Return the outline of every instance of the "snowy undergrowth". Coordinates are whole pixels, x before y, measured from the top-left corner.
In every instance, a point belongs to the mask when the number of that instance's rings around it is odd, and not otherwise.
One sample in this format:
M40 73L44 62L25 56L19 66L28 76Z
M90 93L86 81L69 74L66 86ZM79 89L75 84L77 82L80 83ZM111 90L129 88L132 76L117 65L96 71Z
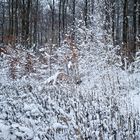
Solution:
M51 84L48 82L49 76L49 66L48 61L49 55L40 54L36 55L30 51L21 51L13 52L12 55L4 56L0 61L0 77L1 75L0 84L0 140L52 140L97 140L101 139L106 140L124 140L133 139L140 140L140 121L138 103L140 88L139 57L135 62L135 68L125 71L120 68L121 63L119 56L116 55L117 48L112 47L109 42L102 40L102 34L95 35L91 42L90 34L91 32L87 30L85 34L88 40L79 42L79 46L80 50L78 60L79 71L82 83L77 85L73 82L62 81L58 79L58 81ZM62 60L57 58L57 61L53 59L52 70L54 76L58 73L58 69L65 67L59 60ZM63 58L62 54L57 54L57 56Z
M5 77L9 73L7 66L8 61L1 61L1 75L3 75L0 86L0 109L1 113L0 118L0 138L6 140L10 139L14 140L19 139L23 140L30 139L53 139L57 140L68 139L87 139L92 140L102 138L105 140L114 139L122 140L130 138L134 139L139 139L139 112L133 104L133 93L138 96L140 87L139 72L131 73L127 71L123 71L119 68L117 63L119 63L117 56L112 57L114 53L114 50L108 51L104 48L100 51L99 47L104 47L102 43L96 47L91 45L95 45L90 43L90 52L88 47L83 52L85 53L80 52L82 57L79 60L79 71L81 75L82 83L79 85L72 84L72 85L63 84L59 85L47 85L45 81L47 76L42 76L43 78L39 81L35 80L32 73L14 81L9 79L9 76Z

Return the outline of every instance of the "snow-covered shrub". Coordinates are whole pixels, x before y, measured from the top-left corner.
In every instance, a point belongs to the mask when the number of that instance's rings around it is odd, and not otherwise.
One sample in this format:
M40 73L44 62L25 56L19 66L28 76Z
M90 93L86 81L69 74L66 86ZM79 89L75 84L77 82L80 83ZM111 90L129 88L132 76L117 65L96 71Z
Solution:
M6 55L0 59L0 135L0 139L7 140L47 140L94 140L122 140L133 139L140 140L140 134L139 98L140 88L139 57L138 53L135 63L134 61L134 69L132 74L128 71L124 71L120 68L121 64L120 58L116 53L119 47L113 47L112 43L109 36L105 39L105 33L101 32L100 25L88 29L83 26L77 27L76 40L75 44L77 45L78 56L77 61L80 79L82 81L79 85L74 83L72 74L67 72L67 68L71 68L68 62L66 67L65 55L71 53L71 51L66 43L51 54L50 56L46 49L40 50L37 54L29 50L19 49L11 50L12 54ZM15 74L17 78L9 78L10 74ZM9 63L15 59L17 63L14 62L12 67ZM62 80L63 76L67 76L68 80ZM50 64L51 66L51 77L50 74Z

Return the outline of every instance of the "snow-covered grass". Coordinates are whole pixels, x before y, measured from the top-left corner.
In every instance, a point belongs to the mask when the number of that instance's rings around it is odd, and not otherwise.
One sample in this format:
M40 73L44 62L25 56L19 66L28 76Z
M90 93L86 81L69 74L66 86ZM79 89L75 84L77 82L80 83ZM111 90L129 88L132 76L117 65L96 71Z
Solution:
M94 140L98 139L109 140L140 139L140 119L139 115L140 83L140 73L138 69L139 63L139 58L135 63L135 68L132 70L123 71L119 66L121 65L120 58L115 53L117 49L108 44L105 45L103 42L99 41L94 42L86 41L89 43L83 43L79 45L80 49L78 63L80 76L83 83L76 85L73 81L67 82L57 79L58 73L58 69L65 67L65 64L57 62L52 63L53 74L54 76L49 77L49 66L48 62L40 61L39 56L35 56L32 52L20 52L1 58L0 77L0 133L0 139L7 140L30 140L28 139L39 140L44 139L55 140ZM18 59L17 64L11 65L11 61L13 57ZM47 81L55 77L53 85L52 85ZM12 79L11 74L15 74L16 79ZM27 64L31 68L27 70ZM62 57L57 59L58 61L62 59ZM30 57L26 57L29 55L30 53Z
M128 70L122 70L120 66L121 66L120 56L115 55L119 48L112 46L110 38L105 41L104 34L99 27L98 23L94 23L94 29L98 32L96 33L91 29L81 28L77 29L77 45L78 49L77 69L71 69L73 63L69 60L65 61L65 55L70 55L71 50L69 48L66 44L54 51L51 57L45 49L46 48L40 49L39 53L35 53L30 50L16 49L16 50L9 48L9 55L6 55L0 58L0 140L134 140L140 140L140 118L139 114L140 110L140 105L139 101L140 97L140 59L138 53L136 60ZM80 76L81 83L76 85L75 81L76 73ZM50 74L50 69L51 71L51 77Z

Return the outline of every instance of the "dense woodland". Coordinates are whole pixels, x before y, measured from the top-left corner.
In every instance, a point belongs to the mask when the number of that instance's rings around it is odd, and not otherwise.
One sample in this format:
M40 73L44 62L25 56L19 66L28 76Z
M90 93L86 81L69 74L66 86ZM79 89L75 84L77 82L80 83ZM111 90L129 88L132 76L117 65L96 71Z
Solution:
M121 46L122 60L126 57L129 59L129 63L133 61L137 50L139 49L140 31L140 4L139 0L95 0L97 1L91 0L83 0L79 1L75 0L57 0L59 1L53 0L44 1L34 0L35 1L29 0L1 0L0 3L0 42L6 44L10 44L15 45L19 43L28 48L34 45L37 47L46 43L47 43L51 49L54 43L57 48L62 42L65 38L66 33L72 38L70 39L74 40L77 44L76 39L78 39L78 35L76 34L79 23L86 28L94 26L93 16L95 16L97 11L96 12L95 2L97 2L100 9L101 14L102 18L102 24L103 22L102 29L105 30L103 35L106 40L110 34L113 41L114 46L119 45Z
M0 140L140 140L140 0L0 0Z

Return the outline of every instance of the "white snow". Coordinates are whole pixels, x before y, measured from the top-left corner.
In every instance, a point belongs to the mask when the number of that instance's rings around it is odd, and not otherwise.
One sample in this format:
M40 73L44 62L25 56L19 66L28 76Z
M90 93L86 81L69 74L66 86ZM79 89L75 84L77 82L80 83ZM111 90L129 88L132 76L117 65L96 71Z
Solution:
M68 67L66 72L66 70L64 61L65 55L69 55L71 51L68 45L62 43L62 47L59 48L50 56L45 48L41 48L39 51L44 52L41 61L33 52L24 50L25 51L13 51L12 55L5 55L4 58L0 58L0 140L15 140L19 139L24 140L68 140L86 139L93 140L98 139L109 140L113 140L115 135L117 140L122 140L126 139L134 140L134 135L138 138L135 140L140 140L140 115L139 117L140 109L140 62L139 51L137 54L136 60L129 69L123 70L120 68L121 64L121 60L120 56L116 55L117 47L112 46L112 41L105 42L103 35L102 24L98 11L96 16L94 18L94 26L87 29L79 24L76 25L77 29L76 36L77 36L78 52L78 68L71 67L73 64L70 60L67 65ZM34 58L31 58L32 64L30 67L36 71L25 70L25 66L27 62L26 58L27 54L31 54ZM62 81L58 79L60 74L64 74L69 77L70 81ZM19 63L13 67L11 65L11 61L13 57L18 58ZM51 77L50 74L50 64L42 62L46 57L49 61L51 57L53 61L51 64ZM75 83L76 79L81 80L80 84ZM95 8L97 8L97 3L95 3ZM11 78L15 75L15 79ZM94 38L91 40L91 36Z

